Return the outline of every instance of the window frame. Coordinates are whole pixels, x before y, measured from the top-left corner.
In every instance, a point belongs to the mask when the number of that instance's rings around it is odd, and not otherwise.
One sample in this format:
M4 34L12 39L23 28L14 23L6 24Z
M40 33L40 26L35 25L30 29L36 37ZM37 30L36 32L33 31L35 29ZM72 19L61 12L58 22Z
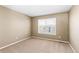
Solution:
M37 32L40 34L51 35L56 35L56 27L57 29L56 24L56 17L52 18L48 18L42 19L38 19L38 28ZM40 32L42 31L39 32L39 20L51 20L54 19L55 23L55 33L51 32L51 33ZM53 26L53 25L52 24L52 26Z

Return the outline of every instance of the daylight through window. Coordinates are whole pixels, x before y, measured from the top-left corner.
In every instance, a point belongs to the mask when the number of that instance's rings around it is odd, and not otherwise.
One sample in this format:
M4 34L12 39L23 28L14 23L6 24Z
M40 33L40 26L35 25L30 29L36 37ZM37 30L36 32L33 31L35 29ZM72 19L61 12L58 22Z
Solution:
M56 35L56 18L49 18L45 19L39 19L38 22L38 33L43 34L44 34Z

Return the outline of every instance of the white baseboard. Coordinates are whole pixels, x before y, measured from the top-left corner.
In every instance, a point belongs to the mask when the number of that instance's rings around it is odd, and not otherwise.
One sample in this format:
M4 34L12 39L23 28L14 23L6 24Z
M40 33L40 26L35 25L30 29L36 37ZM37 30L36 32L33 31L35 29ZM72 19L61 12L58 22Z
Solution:
M32 38L43 39L47 40L46 39L48 40L60 42L66 43L70 43L67 41L60 40L54 39L56 40L53 39L45 38L34 36L32 36Z
M7 45L0 48L0 50L1 50L10 46L18 43L31 38L32 37L27 37L29 38L25 38L20 40Z
M70 43L69 44L69 45L71 48L74 54L75 52L76 54L76 51Z

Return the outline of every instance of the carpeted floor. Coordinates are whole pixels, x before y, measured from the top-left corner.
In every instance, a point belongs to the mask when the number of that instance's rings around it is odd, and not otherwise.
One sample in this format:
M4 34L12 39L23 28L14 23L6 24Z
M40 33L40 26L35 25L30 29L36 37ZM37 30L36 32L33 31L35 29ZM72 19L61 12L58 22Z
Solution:
M11 46L1 50L0 52L5 53L72 53L73 52L68 43L64 43L51 41L46 40L34 39L29 39L27 40L26 40Z

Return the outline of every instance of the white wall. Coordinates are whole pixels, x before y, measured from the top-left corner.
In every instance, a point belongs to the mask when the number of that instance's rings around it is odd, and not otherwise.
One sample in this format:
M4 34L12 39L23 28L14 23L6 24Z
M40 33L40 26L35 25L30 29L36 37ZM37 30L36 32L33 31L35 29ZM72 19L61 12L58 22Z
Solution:
M77 52L79 52L79 6L73 6L70 12L69 17L69 25L70 23L69 27L70 31L69 29L70 32L69 35L70 33L70 42Z

